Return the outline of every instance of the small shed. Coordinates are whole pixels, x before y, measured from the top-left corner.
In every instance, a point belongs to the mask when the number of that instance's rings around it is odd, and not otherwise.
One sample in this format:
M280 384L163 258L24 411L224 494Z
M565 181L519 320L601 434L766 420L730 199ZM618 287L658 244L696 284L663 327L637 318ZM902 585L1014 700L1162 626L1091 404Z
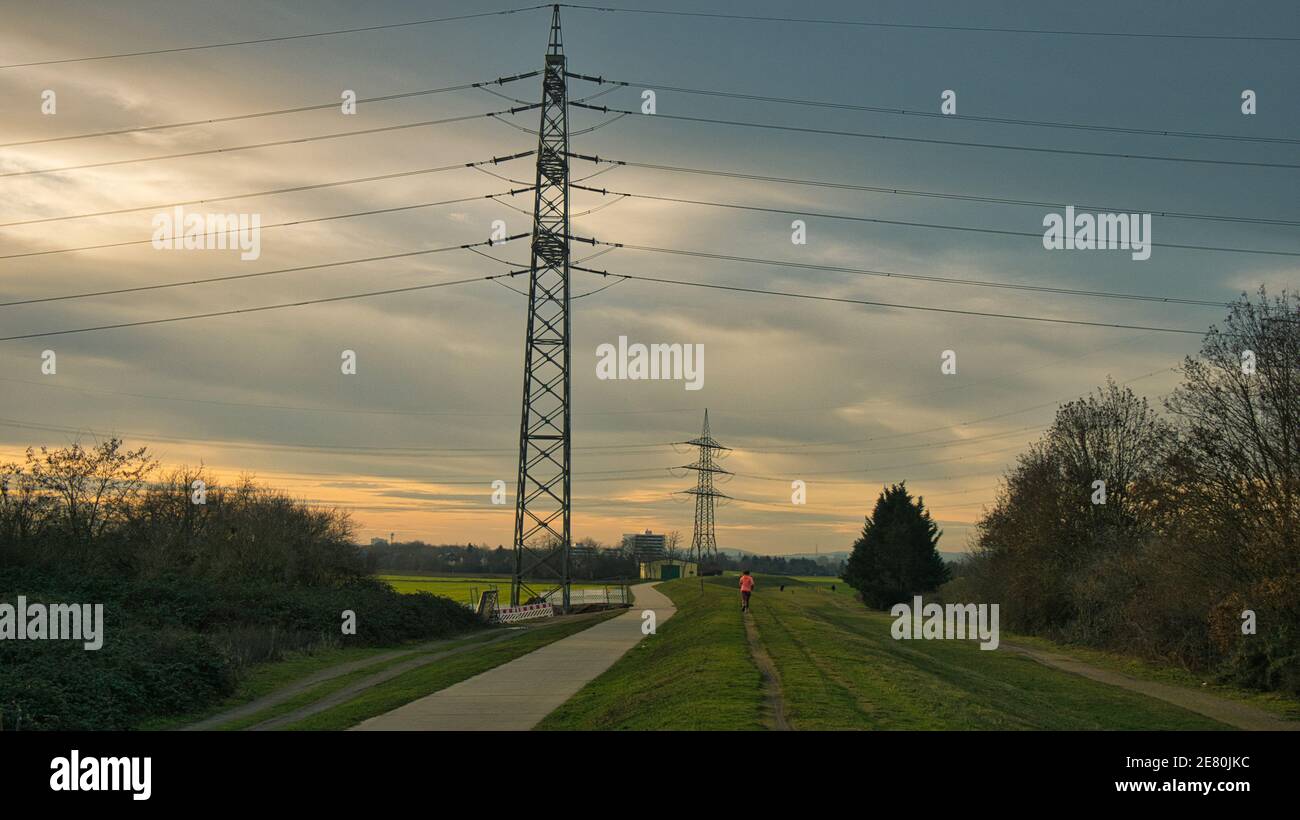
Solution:
M678 578L695 577L699 574L698 563L690 561L667 559L660 559L641 563L639 577L645 580L670 580Z

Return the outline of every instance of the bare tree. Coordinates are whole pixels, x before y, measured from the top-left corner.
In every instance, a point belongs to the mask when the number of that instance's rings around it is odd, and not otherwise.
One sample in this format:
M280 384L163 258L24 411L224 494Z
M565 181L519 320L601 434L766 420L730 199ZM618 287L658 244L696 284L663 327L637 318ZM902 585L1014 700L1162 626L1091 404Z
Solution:
M53 513L55 502L54 498L43 490L26 467L13 463L0 465L0 544L15 547L19 547L40 536Z
M681 543L682 539L680 531L674 529L665 536L665 547L668 559L675 562L681 558Z
M1183 365L1184 381L1166 403L1184 425L1184 453L1178 461L1182 478L1196 490L1187 500L1220 523L1214 529L1246 541L1279 540L1278 554L1300 555L1300 298L1287 292L1271 299L1261 287L1257 303L1244 298L1232 305L1223 331L1211 328L1198 359L1188 358Z
M1060 406L1046 441L1063 474L1067 501L1072 497L1076 503L1066 505L1075 513L1078 533L1094 548L1103 539L1115 546L1121 540L1131 541L1152 525L1142 502L1161 479L1165 458L1174 439L1172 427L1158 416L1146 400L1108 380L1105 387L1090 395Z
M42 447L38 457L32 447L26 451L26 469L37 487L54 495L60 502L63 526L74 544L85 546L92 544L110 524L118 523L138 495L148 476L157 466L145 447L127 451L120 439L112 438L86 450L78 441L70 447L52 450Z

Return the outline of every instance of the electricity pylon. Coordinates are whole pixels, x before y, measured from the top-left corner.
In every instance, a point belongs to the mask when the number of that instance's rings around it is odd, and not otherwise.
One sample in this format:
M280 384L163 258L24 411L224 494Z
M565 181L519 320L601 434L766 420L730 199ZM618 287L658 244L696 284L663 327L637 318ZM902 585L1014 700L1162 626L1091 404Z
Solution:
M515 563L510 602L513 607L545 592L561 589L563 612L570 610L570 454L569 175L566 71L558 4L554 8L543 75L530 272L514 540ZM529 586L531 580L549 587L539 591Z
M706 559L717 559L717 548L715 530L715 500L731 498L713 488L716 475L733 475L728 471L716 466L715 455L730 450L711 437L707 409L706 409L701 437L685 443L700 449L695 463L683 467L697 472L697 487L683 492L695 496L695 520L690 555L703 569Z

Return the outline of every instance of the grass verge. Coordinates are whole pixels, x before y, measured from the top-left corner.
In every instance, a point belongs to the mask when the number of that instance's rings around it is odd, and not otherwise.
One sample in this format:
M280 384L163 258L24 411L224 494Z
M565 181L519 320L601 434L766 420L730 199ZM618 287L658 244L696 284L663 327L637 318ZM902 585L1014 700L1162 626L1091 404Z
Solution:
M729 730L762 728L760 712L762 702L761 675L751 659L732 578L708 578L702 586L696 578L661 583L657 589L667 595L678 609L673 617L658 625L657 634L647 636L616 663L543 720L536 728L549 730L633 729L638 730Z

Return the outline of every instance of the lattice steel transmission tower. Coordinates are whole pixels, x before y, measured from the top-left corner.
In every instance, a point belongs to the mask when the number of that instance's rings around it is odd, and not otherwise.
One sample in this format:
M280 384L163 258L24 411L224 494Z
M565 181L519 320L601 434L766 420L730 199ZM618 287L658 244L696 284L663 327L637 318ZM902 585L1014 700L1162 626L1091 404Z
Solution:
M695 496L695 518L690 555L702 568L706 560L718 557L715 531L715 500L731 498L717 491L714 486L715 477L719 475L731 476L730 472L715 465L715 455L731 450L721 445L711 437L707 409L706 409L701 437L685 443L700 449L695 463L683 467L697 472L697 487L683 492Z
M569 611L571 526L570 515L570 396L569 175L566 67L561 35L559 5L555 5L543 75L530 272L514 541L515 563L510 602L514 607L544 593L561 590L563 611Z

